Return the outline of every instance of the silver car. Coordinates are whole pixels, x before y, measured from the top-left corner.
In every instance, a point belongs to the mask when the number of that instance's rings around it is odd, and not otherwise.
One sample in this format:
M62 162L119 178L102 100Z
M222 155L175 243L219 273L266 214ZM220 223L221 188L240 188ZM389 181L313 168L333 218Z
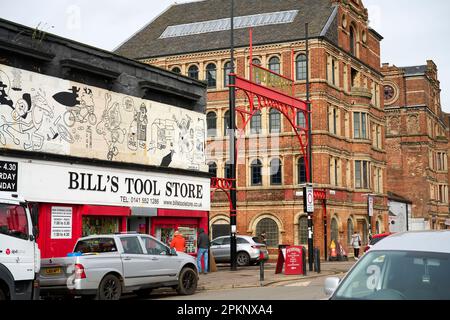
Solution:
M118 300L125 292L134 292L140 296L148 296L154 288L165 287L170 287L176 290L180 295L189 295L194 294L197 288L198 272L195 258L184 253L177 252L149 235L131 234L115 234L111 235L99 235L80 238L74 248L74 252L65 257L42 259L40 276L41 292L44 296L49 295L93 296L101 300Z
M258 242L258 238L249 236L236 236L237 240L237 264L240 266L249 266L247 265L258 263L261 259L266 260L269 258L269 254L266 245ZM211 242L211 251L214 256L216 262L230 262L230 236L225 236L223 237L219 237L215 239Z
M325 293L330 296L330 300L450 300L450 231L426 231L422 232L411 232L391 235L375 245L356 263L341 282L339 278L327 278L325 282Z

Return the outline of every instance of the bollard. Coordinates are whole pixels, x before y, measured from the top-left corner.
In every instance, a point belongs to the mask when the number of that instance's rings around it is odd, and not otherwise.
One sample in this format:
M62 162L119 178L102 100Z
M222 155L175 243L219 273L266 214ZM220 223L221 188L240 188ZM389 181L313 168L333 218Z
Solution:
M318 273L321 273L320 250L319 248L315 248L314 251L314 271Z
M265 259L264 255L262 251L260 251L260 283L261 288L263 286L264 276L264 271L265 273L264 267L265 263Z

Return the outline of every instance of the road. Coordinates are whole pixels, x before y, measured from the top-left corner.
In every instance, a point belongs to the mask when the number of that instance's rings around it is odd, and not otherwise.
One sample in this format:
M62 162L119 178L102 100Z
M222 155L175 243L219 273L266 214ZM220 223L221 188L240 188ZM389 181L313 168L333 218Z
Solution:
M299 281L279 283L270 287L247 288L207 291L200 291L191 296L177 296L175 292L170 290L157 290L150 296L150 300L236 300L318 300L326 298L326 297L323 291L323 287L326 276L312 279Z

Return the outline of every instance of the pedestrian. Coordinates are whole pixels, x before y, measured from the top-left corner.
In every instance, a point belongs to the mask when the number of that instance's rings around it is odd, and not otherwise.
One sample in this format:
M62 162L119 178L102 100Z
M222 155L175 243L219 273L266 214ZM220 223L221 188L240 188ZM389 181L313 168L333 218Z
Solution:
M266 245L267 245L267 237L265 229L264 232L263 230L259 237L261 242L262 243Z
M185 252L186 247L186 243L185 239L181 233L177 230L176 232L175 230L174 236L170 244L170 247L173 248L178 252Z
M210 245L208 236L204 231L204 229L200 228L199 231L197 245L198 249L197 258L197 264L199 272L200 273L202 273L202 266L201 262L203 257L204 257L204 268L203 273L206 274L208 273L208 259L209 245Z
M354 249L354 254L355 260L358 260L359 258L359 253L361 245L361 237L357 231L355 231L353 235L351 237L351 243Z

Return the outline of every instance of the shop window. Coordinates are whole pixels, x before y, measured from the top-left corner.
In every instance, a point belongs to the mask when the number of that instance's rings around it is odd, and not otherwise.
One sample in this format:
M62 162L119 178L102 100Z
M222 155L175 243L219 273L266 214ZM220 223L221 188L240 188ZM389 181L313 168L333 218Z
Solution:
M256 234L259 235L263 233L264 232L266 233L267 241L267 246L270 247L277 247L279 244L279 229L277 224L273 219L269 218L265 218L261 220L257 223L256 230Z
M193 65L189 67L188 72L188 77L192 78L193 79L198 80L199 78L199 70L197 66L195 65Z
M299 54L296 59L296 80L303 81L301 80L306 80L307 76L307 63L306 55L302 54Z
M269 61L269 70L270 70L275 73L280 74L280 59L277 57L272 57Z
M281 131L281 114L278 110L274 109L271 109L269 115L269 123L270 133L280 133Z
M206 79L208 88L216 88L217 82L217 69L215 64L211 63L207 65L206 70Z
M251 165L251 183L253 186L257 186L262 185L262 164L260 160L254 160Z
M281 185L282 183L282 164L280 159L273 159L270 163L270 169L271 185Z
M82 235L83 237L91 235L111 234L119 232L119 218L111 217L84 216L82 220Z
M299 219L298 229L299 243L300 244L307 244L308 242L308 220L307 216L301 216Z
M260 111L258 110L251 119L250 124L250 130L251 134L260 134L262 130L262 116Z
M215 112L209 112L207 115L207 133L208 137L215 137L217 134L217 116Z
M143 254L143 251L140 243L138 237L121 237L120 240L125 254Z
M301 158L299 158L297 162L297 180L298 184L305 184L307 181L306 170L305 161L303 157Z

